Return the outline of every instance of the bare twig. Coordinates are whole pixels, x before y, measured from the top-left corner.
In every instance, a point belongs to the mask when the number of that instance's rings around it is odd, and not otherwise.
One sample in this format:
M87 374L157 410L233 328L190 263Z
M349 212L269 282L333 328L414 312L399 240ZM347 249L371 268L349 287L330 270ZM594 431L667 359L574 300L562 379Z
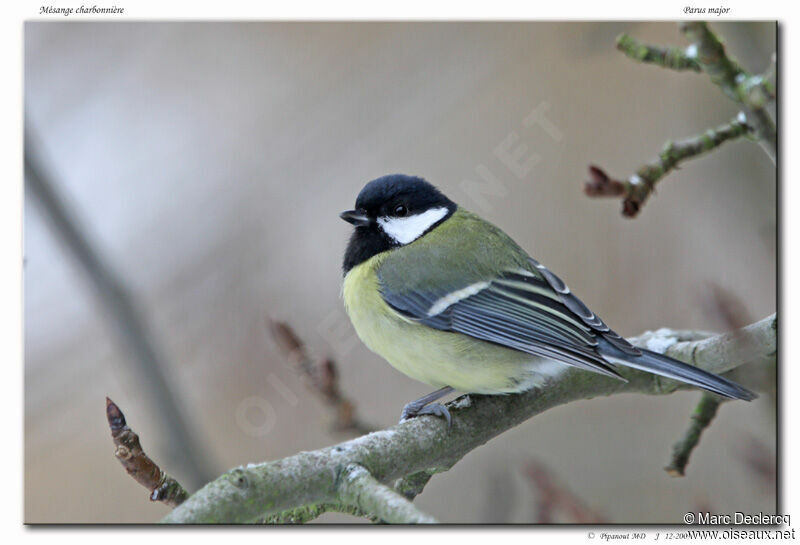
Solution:
M762 442L754 436L750 435L745 443L736 451L737 456L758 479L764 485L770 489L775 489L777 480L777 476L776 457L774 452Z
M598 166L590 166L589 170L590 180L585 183L584 190L587 195L594 197L623 197L623 217L635 217L653 191L658 182L682 162L702 155L720 146L727 141L746 135L749 129L743 117L739 116L728 123L707 131L703 134L675 142L667 142L657 159L643 166L633 175L625 181L612 179Z
M186 490L173 478L161 470L159 466L148 457L143 451L137 434L127 426L124 415L117 405L107 397L106 402L106 413L113 440L116 447L115 455L130 476L151 492L150 500L162 502L172 507L176 507L184 502L188 497Z
M775 163L777 151L777 133L775 125L766 108L767 102L775 97L775 91L770 79L769 68L766 75L751 75L743 69L727 55L723 44L704 22L696 21L685 21L680 23L680 30L692 43L691 47L695 48L697 60L704 71L726 96L743 105L747 124L751 127L769 156Z
M174 523L224 522L229 523L254 521L301 506L342 501L338 489L342 469L352 464L360 465L378 482L385 484L422 471L438 472L451 467L469 452L505 431L550 408L577 400L626 392L636 392L656 395L691 388L685 384L629 368L619 369L627 383L577 370L569 370L540 387L518 395L500 396L462 396L447 405L453 419L451 429L439 418L425 416L408 420L396 426L316 451L300 453L280 460L237 468L208 484L169 514L163 521ZM759 365L774 364L776 348L776 316L772 315L735 333L707 337L697 332L684 333L663 329L630 340L636 344L657 351L712 372L721 373L748 363Z
M707 73L714 84L718 85L728 97L738 101L738 96L736 88L738 76L745 73L738 64L727 55L723 44L710 30L705 22L697 21L686 21L679 23L680 31L684 34L694 47L692 56L698 60L703 71Z
M544 464L536 460L530 460L525 467L524 473L535 491L537 496L537 502L536 523L551 523L556 521L554 516L557 511L563 511L569 518L570 522L582 524L597 524L606 522L604 517L585 505L583 501L567 488L557 482L552 473Z
M760 76L761 81L765 95L767 96L769 100L774 100L776 96L776 93L774 85L774 79L776 78L777 70L777 55L774 51L770 58L769 64L767 68Z
M364 466L349 463L338 477L338 494L343 503L357 507L362 511L372 513L379 518L389 523L402 524L436 523L436 519L422 512L398 492L376 480Z
M663 469L676 478L684 475L691 454L697 446L704 430L710 426L720 406L726 399L704 392L692 415L690 425L680 440L674 444L670 464ZM709 315L713 316L719 320L727 330L738 331L749 321L746 309L743 304L735 294L712 282L706 298L708 302L705 306ZM760 371L765 368L759 367Z
M703 307L707 314L712 317L717 321L727 330L736 330L751 322L751 319L744 304L738 296L732 291L725 288L714 282L709 282L708 287L708 291L703 294L705 299Z
M667 142L658 159L641 167L634 175L624 181L612 179L599 167L590 166L590 179L585 185L585 193L590 196L623 197L622 215L626 217L635 217L655 188L655 184L683 161L703 154L719 147L722 143L753 133L774 163L777 151L777 133L775 125L765 106L775 98L775 88L772 82L777 58L773 55L771 64L764 74L752 75L744 70L726 54L724 46L704 22L688 21L680 23L680 31L692 42L686 49L672 48L661 48L641 44L626 34L617 37L617 48L636 61L649 63L676 70L691 70L706 73L725 95L742 105L743 109L736 118L729 123L707 131L701 135L678 142Z
M697 445L703 432L712 422L720 405L725 399L710 393L704 392L691 418L691 423L683 438L674 445L670 464L664 468L667 473L674 477L680 477L685 475L685 470L691 454Z
M130 360L152 393L166 428L164 436L171 436L169 457L176 465L180 462L193 484L199 487L214 475L204 449L200 448L200 442L192 432L179 402L179 396L167 377L167 366L155 348L145 322L130 295L96 248L91 243L67 205L56 190L56 185L37 159L30 128L26 126L24 163L26 191L33 195L51 226L53 233L80 264L97 293L99 301L105 308L122 344L132 356Z
M638 62L653 64L666 68L679 71L690 70L697 72L702 72L702 69L695 57L689 55L685 49L675 47L663 48L642 44L637 41L628 35L623 33L617 37L617 49L621 51L630 58Z
M303 343L294 331L288 324L267 318L267 323L270 333L283 354L294 366L303 379L310 390L319 395L326 405L331 408L334 414L334 421L333 426L336 431L358 434L368 433L374 429L366 425L356 417L354 404L341 393L338 382L338 375L335 362L331 358L326 358L315 364L309 356Z
M589 165L589 179L584 186L584 190L586 194L592 197L618 197L623 196L627 193L628 187L626 182L610 178L603 169L594 165Z
M692 415L692 420L682 439L675 443L670 463L664 469L671 475L677 477L685 475L685 471L691 454L698 444L701 437L706 428L710 426L720 406L726 399L704 392ZM715 283L710 283L710 289L709 302L706 306L709 314L718 318L726 328L732 331L732 335L736 335L742 326L750 320L747 311L741 300L732 292L723 288ZM753 373L760 375L759 380L766 388L767 393L771 393L769 386L769 366L759 366ZM742 369L737 369L737 379L741 374Z

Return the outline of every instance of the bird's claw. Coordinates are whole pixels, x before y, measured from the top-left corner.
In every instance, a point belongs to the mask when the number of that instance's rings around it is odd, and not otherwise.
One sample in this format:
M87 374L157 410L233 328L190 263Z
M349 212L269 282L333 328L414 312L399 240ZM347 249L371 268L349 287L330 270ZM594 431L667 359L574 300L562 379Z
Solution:
M449 410L443 405L439 403L433 403L418 407L412 402L405 406L402 412L400 421L401 423L409 419L425 415L429 415L438 417L442 417L446 420L448 429L452 426L452 419Z

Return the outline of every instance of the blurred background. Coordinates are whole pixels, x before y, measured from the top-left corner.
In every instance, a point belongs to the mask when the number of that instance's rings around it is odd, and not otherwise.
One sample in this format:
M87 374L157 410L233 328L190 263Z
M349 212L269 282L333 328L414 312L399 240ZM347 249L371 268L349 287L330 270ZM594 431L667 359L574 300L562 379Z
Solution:
M27 23L25 27L25 104L28 150L72 222L92 247L100 270L117 283L100 286L71 249L63 225L53 221L27 181L25 204L25 522L155 522L168 511L127 475L116 459L105 416L104 396L116 400L150 456L189 487L239 464L269 460L333 444L348 437L331 429L331 413L282 355L266 327L268 316L289 323L315 357L335 358L342 392L354 401L359 417L377 427L394 425L404 404L431 389L398 373L357 341L340 301L341 258L351 228L338 218L368 180L393 171L424 176L462 205L496 223L557 274L619 333L630 336L662 327L719 331L730 328L725 308L749 323L776 311L776 178L773 164L755 143L737 140L667 176L636 220L621 218L619 201L587 199L581 188L591 163L622 179L656 156L666 140L690 136L730 120L739 110L704 76L636 64L614 49L620 31L649 44L686 45L673 23ZM601 519L621 523L679 523L686 510L775 512L775 424L772 398L724 405L692 457L685 478L670 478L662 469L690 421L697 391L658 397L623 395L570 404L540 415L474 451L448 472L434 477L416 503L443 522L542 522L542 474ZM714 23L732 55L753 73L765 69L775 48L775 24ZM165 389L141 362L144 358L163 370ZM321 522L357 522L353 517L327 514ZM186 423L184 438L175 428L176 414Z

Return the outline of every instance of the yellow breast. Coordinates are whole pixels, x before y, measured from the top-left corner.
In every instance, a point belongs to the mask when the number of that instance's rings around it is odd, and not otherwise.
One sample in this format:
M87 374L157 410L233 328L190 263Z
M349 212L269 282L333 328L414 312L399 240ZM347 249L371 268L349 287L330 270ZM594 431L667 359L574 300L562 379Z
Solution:
M359 337L368 348L385 359L395 368L414 379L438 388L450 386L459 391L486 394L512 393L526 390L541 383L545 379L564 370L566 366L560 363L542 360L531 355L457 333L436 330L403 317L388 306L379 293L377 271L386 253L375 256L351 269L344 278L343 296L347 312Z

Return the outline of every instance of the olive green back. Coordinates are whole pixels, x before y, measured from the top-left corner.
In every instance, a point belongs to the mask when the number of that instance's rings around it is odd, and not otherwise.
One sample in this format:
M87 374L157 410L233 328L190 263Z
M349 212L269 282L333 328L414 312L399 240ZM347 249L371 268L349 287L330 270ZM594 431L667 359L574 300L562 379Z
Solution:
M424 292L456 290L476 282L490 280L503 270L523 269L536 275L541 276L528 260L528 255L511 238L498 228L465 209L459 208L450 218L425 235L397 251L390 251L381 262L377 271L382 284L399 293L414 291Z

